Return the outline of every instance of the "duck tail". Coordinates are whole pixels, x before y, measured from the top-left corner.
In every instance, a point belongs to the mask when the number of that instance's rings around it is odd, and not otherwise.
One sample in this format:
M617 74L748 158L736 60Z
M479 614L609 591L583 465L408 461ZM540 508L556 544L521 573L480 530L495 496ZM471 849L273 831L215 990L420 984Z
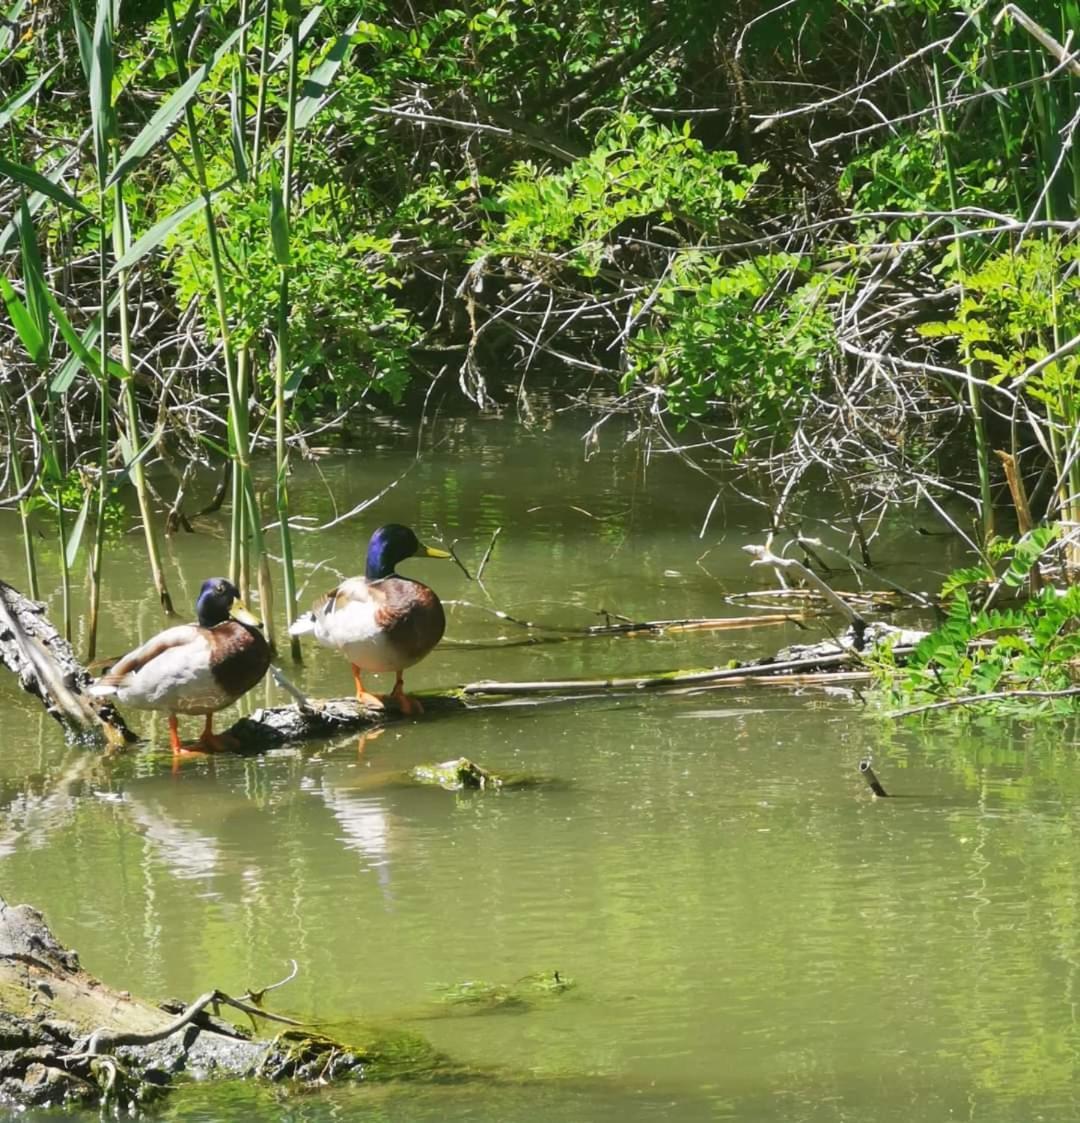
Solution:
M289 629L290 636L300 636L314 633L316 626L316 617L314 612L307 612L298 617Z

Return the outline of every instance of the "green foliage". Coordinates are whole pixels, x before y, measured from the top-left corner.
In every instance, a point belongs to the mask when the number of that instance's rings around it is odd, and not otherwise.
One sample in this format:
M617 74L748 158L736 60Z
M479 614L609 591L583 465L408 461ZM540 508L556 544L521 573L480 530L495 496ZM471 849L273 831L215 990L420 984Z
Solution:
M639 219L654 218L662 222L680 222L700 230L714 230L745 201L766 165L742 166L734 152L709 149L691 135L689 125L676 129L625 112L600 131L589 154L558 172L524 161L514 166L510 179L486 208L501 219L497 226L489 225L489 235L482 248L483 253L568 253L571 265L585 276L595 276L612 247L618 233Z
M649 324L633 336L629 346L631 365L622 382L626 390L637 380L664 387L668 407L677 419L703 418L724 409L732 416L740 433L734 453L741 454L761 429L778 438L797 417L807 396L820 385L823 357L833 345L833 324L825 303L836 283L825 276L802 281L801 261L790 255L767 255L727 268L714 257L687 252L675 258L671 270L656 295Z
M902 668L889 658L876 665L879 678L903 706L1000 692L1006 696L985 703L997 711L1013 713L1068 710L1073 706L1072 699L1012 699L1007 696L1012 691L1060 691L1080 683L1080 587L1074 586L1063 592L1048 587L1015 608L977 608L974 593L982 598L994 574L982 566L955 571L941 590L948 603L946 620L920 642ZM1058 537L1058 527L1040 527L1016 543L999 543L996 552L1008 564L1000 579L1002 585L1015 588L1021 584Z
M856 212L889 211L942 211L951 208L946 167L942 158L942 136L937 130L926 129L914 133L892 136L855 157L843 170L838 181L839 192L849 198ZM989 151L977 133L971 133L956 160L955 174L965 205L1000 211L1008 208L1010 186L1002 154L998 151ZM922 219L895 219L888 225L895 238L914 237L923 225Z
M1008 383L1056 349L1055 334L1061 340L1080 334L1080 281L1076 267L1080 259L1080 248L1053 234L1045 239L1027 241L1015 251L996 255L965 279L965 296L952 320L922 325L921 332L928 337L953 336L991 370L989 381ZM1024 391L1056 419L1070 424L1077 416L1076 392L1080 373L1080 355L1075 353L1054 362L1024 382Z
M296 357L287 382L290 394L302 389L303 406L310 409L346 404L374 386L396 400L406 388L411 372L409 348L418 333L406 310L397 305L392 292L400 284L392 262L390 240L359 229L348 231L326 221L336 206L328 187L312 186L290 219L289 248L292 265L291 354ZM252 182L216 196L219 234L225 256L235 265L225 276L227 304L236 344L250 343L263 354L262 372L269 378L269 329L274 323L278 300L281 215L275 219L271 193L265 184ZM218 329L216 310L204 296L211 288L206 225L193 221L186 223L165 240L170 251L169 275L181 307L198 298L213 330ZM163 203L169 210L182 199L163 191ZM278 244L268 235L278 227Z

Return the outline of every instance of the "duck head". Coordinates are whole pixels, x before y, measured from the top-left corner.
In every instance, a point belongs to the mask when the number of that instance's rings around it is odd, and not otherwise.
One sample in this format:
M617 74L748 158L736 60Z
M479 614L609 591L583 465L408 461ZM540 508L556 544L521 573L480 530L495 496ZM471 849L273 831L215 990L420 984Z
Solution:
M261 627L261 621L248 610L241 600L238 588L225 578L216 577L204 580L196 606L197 622L204 627L213 627L231 618L250 626Z
M374 532L370 540L367 555L365 577L370 581L378 580L392 575L397 564L407 558L416 556L446 559L452 557L448 552L423 545L411 529L400 524L387 524Z

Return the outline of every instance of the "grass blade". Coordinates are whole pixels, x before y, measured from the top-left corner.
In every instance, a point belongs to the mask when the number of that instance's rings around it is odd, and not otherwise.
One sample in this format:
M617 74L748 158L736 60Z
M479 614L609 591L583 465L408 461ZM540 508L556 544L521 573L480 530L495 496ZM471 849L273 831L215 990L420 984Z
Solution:
M0 155L0 177L6 176L19 183L91 218L95 218L92 212L72 194L34 169L7 159Z
M66 543L66 560L69 570L74 564L85 528L95 488L90 487L85 490L83 503Z
M110 186L127 176L149 153L161 138L170 130L187 107L199 87L219 61L232 48L242 31L252 22L253 18L232 32L215 52L211 59L197 68L160 106L146 125L117 162L104 186Z
M276 262L282 266L287 266L291 263L289 224L276 169L276 164L272 164L270 195L270 222L272 246Z
M101 368L101 356L98 350L87 347L73 328L69 320L51 292L46 288L46 299L62 335L73 353L92 371L98 372ZM108 358L108 370L115 377L122 379L126 378L127 374L122 365Z
M72 17L75 30L81 66L85 80L89 82L92 70L93 48L91 37L85 22L82 18L76 0L72 0L71 5Z
M20 199L20 209L14 220L19 230L24 276L26 285L27 307L42 338L47 344L50 338L50 325L47 301L45 295L45 274L28 205L24 194Z
M241 183L246 183L250 177L245 149L244 128L245 107L241 87L240 72L233 70L230 96L230 139L237 178Z
M134 447L128 435L123 432L119 434L119 446L124 462L120 477L121 480L132 472L135 467L142 462L157 445L164 431L164 424L159 422L145 442L137 448Z
M299 130L305 127L329 99L329 89L338 71L351 50L352 38L358 25L358 19L350 25L345 33L337 38L325 59L303 82L303 93L296 105L295 128Z
M323 11L323 5L316 4L307 14L300 25L297 38L298 46L303 44ZM292 44L289 40L269 63L266 73L270 74L279 68L290 57L292 50Z
M0 272L0 296L3 300L12 323L20 339L31 358L39 367L44 368L48 363L49 357L47 345L26 305L19 296L5 275Z
M110 278L122 271L128 270L160 245L168 235L188 218L205 207L205 201L199 196L173 212L157 223L131 246L114 264L109 274Z
M110 149L110 142L115 133L115 116L112 102L113 56L111 5L110 0L98 0L91 57L90 90L91 113L98 181L99 185L104 184L108 173Z
M22 107L33 98L57 68L56 64L17 94L8 99L0 108L0 128L4 127Z
M84 364L78 354L72 351L57 372L50 386L50 392L55 395L60 395L67 391ZM93 350L100 335L100 314L96 314L81 335L81 341L85 350L95 353ZM108 310L109 316L115 312L119 303L119 295L117 292L110 300Z
M38 438L42 452L42 478L44 482L56 486L63 482L63 476L56 453L51 430L41 417L31 397L29 397L26 399L32 423Z

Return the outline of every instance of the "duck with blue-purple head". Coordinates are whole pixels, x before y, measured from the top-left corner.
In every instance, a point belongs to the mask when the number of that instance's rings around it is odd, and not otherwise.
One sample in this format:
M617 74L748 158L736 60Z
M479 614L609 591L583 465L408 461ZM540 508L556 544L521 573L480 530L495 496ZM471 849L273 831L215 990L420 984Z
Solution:
M183 751L177 720L178 714L205 715L205 725L196 747L215 751L229 747L213 730L213 715L241 697L264 677L272 656L258 619L242 604L237 586L223 577L204 580L196 606L197 623L169 627L126 655L88 689L90 694L115 698L118 702L140 709L166 711L173 752Z
M411 557L452 558L449 552L423 545L409 527L390 523L374 531L368 546L365 575L349 578L316 601L312 610L299 617L289 631L293 635L313 634L318 642L341 652L351 665L357 698L363 705L382 708L384 699L365 690L362 679L364 673L395 672L396 678L391 697L405 715L424 712L420 702L404 692L403 672L426 657L440 641L445 629L445 615L439 598L427 585L396 573L396 565Z

